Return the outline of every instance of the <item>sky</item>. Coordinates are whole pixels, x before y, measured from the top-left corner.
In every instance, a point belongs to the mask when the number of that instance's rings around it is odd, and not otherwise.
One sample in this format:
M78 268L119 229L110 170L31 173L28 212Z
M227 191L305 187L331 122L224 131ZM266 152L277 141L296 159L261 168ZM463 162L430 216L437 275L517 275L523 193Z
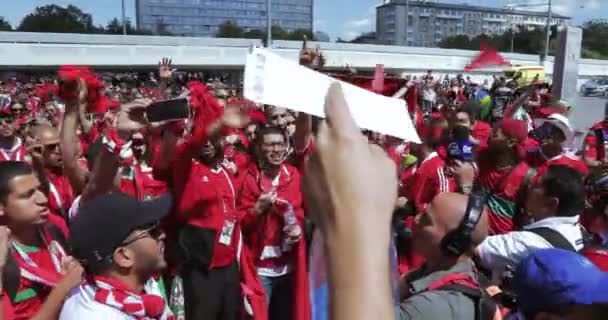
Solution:
M315 0L314 25L316 31L324 31L334 40L339 37L349 40L364 32L373 31L375 27L375 7L384 0ZM54 3L63 6L70 4L80 7L84 12L92 13L95 25L106 25L112 18L121 16L121 0L0 0L4 5L0 16L4 16L13 26L17 26L22 18L38 6ZM553 0L554 12L573 17L574 25L580 24L589 19L608 19L608 0ZM484 6L502 7L508 4L530 4L547 3L549 0L476 0L472 1L458 0L442 0L438 2L451 3L466 3ZM135 22L135 0L125 0L127 17ZM526 7L532 10L547 10L546 6Z

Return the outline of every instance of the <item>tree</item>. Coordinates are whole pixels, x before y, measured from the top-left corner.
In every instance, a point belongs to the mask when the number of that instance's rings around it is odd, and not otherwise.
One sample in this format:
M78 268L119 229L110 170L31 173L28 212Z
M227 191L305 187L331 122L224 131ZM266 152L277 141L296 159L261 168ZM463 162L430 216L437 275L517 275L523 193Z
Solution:
M277 25L273 25L271 29L272 35L273 40L289 40L289 33L281 27ZM301 40L303 38L301 38L297 40Z
M266 32L263 31L259 29L253 29L243 33L242 37L244 38L251 39L260 39L262 40L266 38Z
M4 19L4 17L0 17L0 31L13 31L13 29L9 22Z
M242 38L244 34L244 32L243 28L239 26L236 22L228 20L223 23L219 26L219 30L217 34L216 33L216 37L223 38Z
M69 5L65 8L54 4L49 5L38 7L24 18L18 28L19 31L38 32L78 33L92 33L100 31L93 25L92 15L82 12L77 6Z

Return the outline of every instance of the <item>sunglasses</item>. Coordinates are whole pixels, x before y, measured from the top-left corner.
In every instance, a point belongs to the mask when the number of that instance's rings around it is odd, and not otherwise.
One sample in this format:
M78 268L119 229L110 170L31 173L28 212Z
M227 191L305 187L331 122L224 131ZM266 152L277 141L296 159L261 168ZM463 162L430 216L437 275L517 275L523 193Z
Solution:
M123 242L120 246L126 246L135 242L142 239L150 237L151 238L157 241L159 241L162 237L164 233L163 232L158 223L155 223L155 224L143 230L139 235L132 239L128 241Z
M145 141L142 139L133 139L132 142L132 146L136 147L145 145Z

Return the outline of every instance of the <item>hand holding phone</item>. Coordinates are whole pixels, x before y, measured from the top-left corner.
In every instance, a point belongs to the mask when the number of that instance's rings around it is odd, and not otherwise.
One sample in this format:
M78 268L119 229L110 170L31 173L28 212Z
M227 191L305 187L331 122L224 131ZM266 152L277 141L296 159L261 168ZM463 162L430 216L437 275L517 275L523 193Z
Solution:
M180 98L168 100L155 102L149 105L146 109L146 117L149 122L158 122L170 120L187 119L189 116L188 100L185 98Z

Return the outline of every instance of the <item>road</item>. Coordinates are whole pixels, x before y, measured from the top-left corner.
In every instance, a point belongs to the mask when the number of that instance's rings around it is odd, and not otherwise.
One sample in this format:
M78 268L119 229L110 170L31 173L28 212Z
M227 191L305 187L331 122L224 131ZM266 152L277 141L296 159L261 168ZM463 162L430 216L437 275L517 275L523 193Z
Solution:
M574 146L578 146L581 145L583 137L591 126L595 123L602 120L604 117L605 106L608 101L608 99L601 97L585 97L579 96L573 106L573 110L570 119L572 125L577 132L581 132L577 135Z

